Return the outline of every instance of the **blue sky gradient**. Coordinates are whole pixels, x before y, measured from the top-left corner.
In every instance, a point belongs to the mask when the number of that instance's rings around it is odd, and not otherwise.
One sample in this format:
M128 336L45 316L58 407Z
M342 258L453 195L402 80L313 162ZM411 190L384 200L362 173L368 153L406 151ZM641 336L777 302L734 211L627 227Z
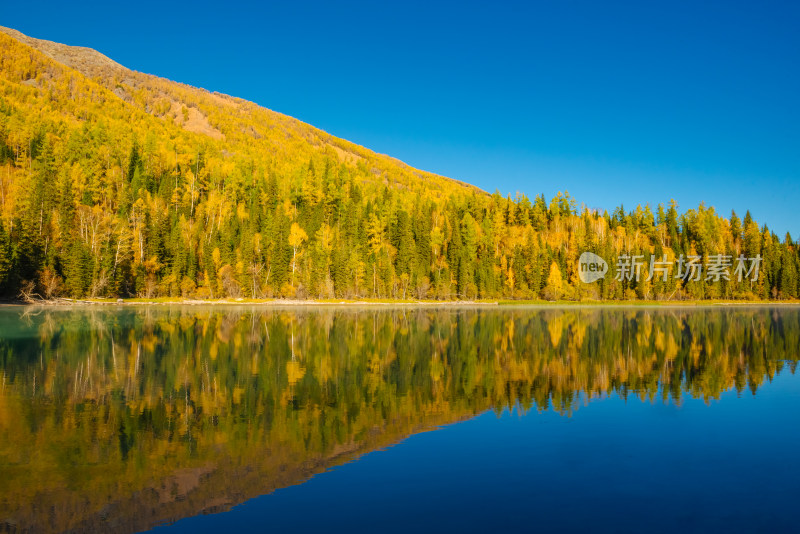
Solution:
M617 2L563 1L512 3L428 2L377 3L371 2L268 3L154 2L146 0L135 3L67 2L6 3L0 15L0 23L34 37L94 48L130 68L251 100L418 167L504 193L552 196L567 189L581 204L611 211L615 206L677 201L683 210L705 202L727 217L733 208L742 217L746 209L782 237L788 230L794 239L800 237L800 35L800 2Z

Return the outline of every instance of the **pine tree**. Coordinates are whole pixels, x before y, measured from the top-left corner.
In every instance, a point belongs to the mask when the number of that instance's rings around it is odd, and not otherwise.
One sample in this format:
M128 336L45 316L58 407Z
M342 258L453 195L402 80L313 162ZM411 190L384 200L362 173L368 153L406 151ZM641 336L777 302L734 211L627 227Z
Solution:
M9 237L5 230L1 221L0 222L0 294L8 289L9 276L12 266L12 259L13 255L12 248Z

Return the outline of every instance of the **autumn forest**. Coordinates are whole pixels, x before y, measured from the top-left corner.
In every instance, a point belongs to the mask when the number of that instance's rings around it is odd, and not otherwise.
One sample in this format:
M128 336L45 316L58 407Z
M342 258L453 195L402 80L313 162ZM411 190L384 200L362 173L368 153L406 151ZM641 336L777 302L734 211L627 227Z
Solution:
M96 52L32 39L5 28L0 36L0 294L10 298L161 298L435 299L440 300L511 299L580 300L797 299L800 254L790 235L779 236L747 214L721 214L705 204L683 211L673 202L604 211L589 208L564 192L552 198L488 194L465 183L421 171L328 134L299 121L245 101L128 70ZM717 281L650 278L618 280L611 276L589 285L578 279L578 258L585 250L609 258L627 254L670 259L693 255L706 259L714 255L761 257L759 279Z

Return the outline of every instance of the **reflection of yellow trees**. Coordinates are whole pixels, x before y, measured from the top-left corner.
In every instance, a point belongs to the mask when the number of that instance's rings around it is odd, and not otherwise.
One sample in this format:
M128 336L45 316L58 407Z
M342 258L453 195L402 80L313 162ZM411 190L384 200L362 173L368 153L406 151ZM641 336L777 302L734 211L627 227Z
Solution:
M547 324L547 328L550 335L550 339L553 347L556 348L559 346L563 330L563 323L562 316L558 316L551 321Z
M219 312L147 314L134 313L135 326L105 325L102 313L94 312L65 323L47 313L36 318L41 366L7 386L14 392L23 384L45 396L70 397L75 403L88 398L106 401L117 391L129 400L144 397L163 403L162 392L191 390L191 394L215 390L235 406L227 392L254 385L261 396L293 386L306 389L341 385L341 381L354 378L377 394L393 388L397 373L411 373L417 382L404 386L419 396L418 382L451 383L451 387L470 386L468 391L449 391L453 397L470 395L489 376L494 382L527 381L537 391L546 380L548 393L560 389L586 393L630 392L679 397L683 391L711 399L729 387L741 387L741 380L757 385L782 365L780 359L793 359L791 352L783 358L769 358L752 350L774 340L777 332L791 336L774 324L787 322L786 311L777 318L754 311L718 311L730 324L717 324L703 315L685 312L624 310L603 313L593 310L553 310L535 314L524 312L484 312L342 313L299 314L277 311L259 313ZM776 345L785 354L790 344L782 341ZM92 333L81 330L87 321ZM467 334L478 332L474 340Z
M711 311L616 309L485 310L303 311L248 309L126 309L111 314L95 309L74 312L46 311L21 320L7 313L0 316L0 328L17 334L0 339L0 362L4 381L0 396L0 494L20 511L35 498L67 499L85 515L98 514L108 499L117 500L167 479L178 469L202 469L226 480L222 464L257 465L261 477L250 494L267 491L291 472L295 482L310 474L303 465L327 465L342 454L383 446L419 429L459 420L490 408L552 409L568 414L583 400L612 393L680 402L684 394L711 400L730 388L755 390L787 365L796 366L800 341L800 313L789 309L774 313L764 309L724 309ZM81 504L87 495L109 496Z

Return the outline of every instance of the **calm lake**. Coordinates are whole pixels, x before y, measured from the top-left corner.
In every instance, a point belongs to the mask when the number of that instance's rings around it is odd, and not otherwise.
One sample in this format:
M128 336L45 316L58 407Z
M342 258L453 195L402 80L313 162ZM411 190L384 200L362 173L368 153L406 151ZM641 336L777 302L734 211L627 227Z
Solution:
M795 372L800 352L800 307L643 307L323 308L147 306L40 308L8 306L0 308L0 531L216 531L230 528L277 532L520 532L797 532L800 495L800 379Z

